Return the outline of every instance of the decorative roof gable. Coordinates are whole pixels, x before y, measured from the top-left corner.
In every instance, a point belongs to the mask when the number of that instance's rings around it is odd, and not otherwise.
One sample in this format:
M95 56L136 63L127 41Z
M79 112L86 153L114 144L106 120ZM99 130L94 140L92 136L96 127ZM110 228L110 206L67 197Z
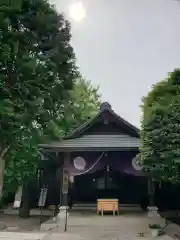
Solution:
M134 126L115 113L112 109L110 104L106 102L104 102L100 107L100 111L91 119L86 122L82 125L76 129L68 135L67 135L65 139L71 139L80 137L86 133L88 129L92 128L92 127L99 119L103 119L105 123L107 121L110 115L112 119L113 117L113 121L116 122L117 125L121 126L121 128L123 127L128 134L134 137L139 137L139 129Z

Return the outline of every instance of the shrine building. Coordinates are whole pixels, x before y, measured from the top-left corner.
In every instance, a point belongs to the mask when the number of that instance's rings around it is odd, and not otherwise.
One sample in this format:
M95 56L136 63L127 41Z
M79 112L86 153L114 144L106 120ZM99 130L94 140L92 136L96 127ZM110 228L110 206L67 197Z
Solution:
M101 106L99 112L91 119L78 128L61 141L40 145L40 150L43 154L41 165L41 187L48 186L48 191L46 203L48 205L54 204L67 205L69 195L71 196L73 204L79 203L83 204L94 203L99 199L118 199L120 204L141 204L143 199L148 195L148 180L141 168L136 161L136 157L140 143L139 129L134 126L115 113L109 104L105 102ZM64 175L68 175L69 183L65 182Z

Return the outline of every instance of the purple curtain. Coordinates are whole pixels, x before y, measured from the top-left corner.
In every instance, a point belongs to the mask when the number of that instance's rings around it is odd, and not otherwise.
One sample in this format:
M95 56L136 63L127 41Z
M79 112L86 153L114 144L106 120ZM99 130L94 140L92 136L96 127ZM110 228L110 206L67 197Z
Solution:
M137 152L131 152L125 151L127 152L110 152L109 155L110 163L112 170L117 171L122 171L128 174L136 176L145 176L145 174L142 170L138 168L135 163L136 163L135 159Z
M84 174L93 173L104 168L105 166L105 161L103 161L104 155L104 153L102 152L85 152L80 153L71 153L70 157L70 161L65 163L65 165L69 172L71 176L81 175Z
M66 162L66 167L69 171L70 175L73 176L91 173L93 173L104 168L107 163L109 164L111 169L114 171L120 171L131 175L138 176L145 176L145 173L139 169L135 166L134 165L132 161L135 157L137 153L138 152L131 152L125 151L127 152L109 152L105 153L101 152L85 152L71 153L69 162Z

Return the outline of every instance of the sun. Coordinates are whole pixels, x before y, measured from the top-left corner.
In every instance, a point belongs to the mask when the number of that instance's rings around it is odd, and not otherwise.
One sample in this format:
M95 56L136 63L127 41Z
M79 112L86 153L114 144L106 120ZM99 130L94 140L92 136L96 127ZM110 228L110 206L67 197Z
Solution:
M82 1L80 1L75 3L74 3L69 6L69 14L72 20L76 22L79 22L83 20L86 16L86 10Z

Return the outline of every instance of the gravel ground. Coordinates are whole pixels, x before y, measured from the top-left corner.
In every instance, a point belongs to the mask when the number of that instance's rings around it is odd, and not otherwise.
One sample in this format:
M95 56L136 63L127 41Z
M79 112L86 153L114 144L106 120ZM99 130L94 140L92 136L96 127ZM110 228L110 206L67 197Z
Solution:
M31 216L30 218L26 219L19 218L18 216L14 215L6 215L2 213L0 213L0 231L5 231L3 230L10 231L22 232L33 231L39 231L40 227L40 221L44 222L45 221L49 219L49 217L47 216L42 216L41 220L40 217L41 216Z

